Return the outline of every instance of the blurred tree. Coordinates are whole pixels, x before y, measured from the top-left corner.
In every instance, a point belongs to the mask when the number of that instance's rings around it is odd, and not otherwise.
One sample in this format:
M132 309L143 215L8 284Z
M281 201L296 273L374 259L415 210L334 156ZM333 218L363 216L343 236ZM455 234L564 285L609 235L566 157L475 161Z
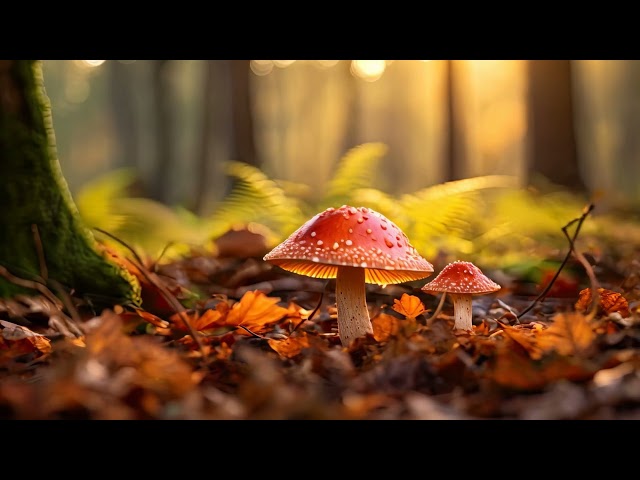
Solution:
M530 60L528 64L529 91L528 96L529 122L529 153L528 167L530 179L534 179L538 173L553 183L580 192L587 190L581 174L575 139L571 62L567 60Z
M155 177L150 188L151 197L163 203L169 203L169 185L172 179L172 165L174 154L174 135L172 108L171 69L173 65L171 60L153 60L152 65L153 108L155 120L156 160L154 169Z
M119 144L119 154L112 164L112 168L125 167L139 167L138 150L138 140L139 136L134 97L133 81L130 66L124 64L119 61L110 61L106 63L108 69L109 83L113 120L116 132L115 137Z
M255 143L255 137L253 115L253 108L251 95L250 78L251 73L250 64L250 60L229 60L231 82L230 86L231 90L233 137L232 149L231 150L232 159L246 163L260 168L261 164Z
M58 163L49 101L45 94L40 61L20 60L1 60L0 65L0 177L0 197L4 206L0 211L0 263L13 277L45 283L54 290L57 284L102 304L123 303L139 303L139 284L124 268L108 260L105 254L98 251L97 244L91 233L82 223ZM4 274L0 279L0 298L26 290Z
M458 98L456 88L457 74L455 60L445 60L446 65L445 72L446 99L447 133L445 181L450 181L465 178L464 139L464 133L461 127L459 115Z
M202 112L200 128L199 145L197 152L195 176L196 175L193 210L200 215L209 213L206 208L209 204L222 199L227 192L229 182L226 177L223 166L224 152L228 152L229 144L228 139L231 129L227 122L230 100L220 92L226 92L230 87L229 70L227 62L215 60L206 60L203 65Z

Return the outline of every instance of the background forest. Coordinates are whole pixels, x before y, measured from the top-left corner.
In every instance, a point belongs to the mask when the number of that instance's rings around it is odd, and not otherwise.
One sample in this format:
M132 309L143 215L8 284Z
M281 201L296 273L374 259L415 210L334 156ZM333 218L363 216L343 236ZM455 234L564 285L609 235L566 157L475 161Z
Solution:
M0 253L0 273L8 294L0 300L0 416L8 418L227 419L447 419L494 418L547 419L640 418L640 186L640 141L634 131L640 116L640 61L578 60L128 60L0 61L0 113L6 197ZM416 252L434 267L428 278L364 285L364 267L377 273L403 269L355 260L336 267L338 278L308 278L321 260L316 256L297 272L289 260L275 264L265 255L317 213L343 204L376 210L408 236L399 265ZM457 295L422 288L455 260L473 262L498 286L464 303L464 328L458 326ZM370 258L382 258L381 248L403 249L399 231L394 245L384 222L377 234L369 211L350 207L334 212L343 233L381 242ZM317 251L347 251L354 242L326 227L310 242ZM340 298L347 310L356 304L362 328L347 342L338 325L356 314L339 315ZM41 94L41 72L53 119L53 132L48 129L48 104Z

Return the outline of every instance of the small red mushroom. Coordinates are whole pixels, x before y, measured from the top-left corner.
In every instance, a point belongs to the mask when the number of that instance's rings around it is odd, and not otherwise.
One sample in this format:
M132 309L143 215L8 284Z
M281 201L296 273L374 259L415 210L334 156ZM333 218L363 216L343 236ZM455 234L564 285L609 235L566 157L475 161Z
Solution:
M422 279L433 273L433 266L419 254L399 227L379 213L367 208L344 205L339 208L329 208L313 217L265 256L264 260L291 272L317 278L336 278L336 297L338 332L343 346L348 346L354 339L373 332L366 301L365 283L384 285Z
M501 286L494 282L483 274L481 270L471 262L461 261L454 261L446 266L433 280L422 287L422 291L433 294L442 292L446 295L448 293L453 302L455 322L453 329L472 330L472 296L491 293L500 290Z

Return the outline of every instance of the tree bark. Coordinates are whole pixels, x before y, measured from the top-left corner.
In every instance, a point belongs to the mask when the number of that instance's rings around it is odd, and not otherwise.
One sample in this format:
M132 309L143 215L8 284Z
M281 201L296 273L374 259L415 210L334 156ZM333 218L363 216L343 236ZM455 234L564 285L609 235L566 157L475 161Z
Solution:
M446 155L445 181L450 181L462 179L465 175L464 143L464 133L461 128L458 110L458 99L456 91L456 83L457 79L455 61L453 60L445 60L445 80L446 96L447 132Z
M535 180L535 175L541 175L553 183L577 192L584 192L586 188L580 170L575 137L573 114L571 61L567 60L530 60L528 64L529 91L528 96L529 120L529 151L528 168L529 178Z
M250 60L230 60L232 117L233 129L232 159L246 163L258 167L262 166L256 149L250 82Z
M137 123L135 114L134 93L130 76L128 71L129 66L123 64L118 61L111 61L107 63L109 70L109 78L110 96L112 100L112 109L116 135L119 147L119 155L113 164L117 167L131 167L138 166L138 141L139 135L137 131Z
M41 61L1 60L0 65L0 181L0 197L3 201L0 213L0 264L13 276L42 283L54 280L70 291L84 296L101 305L118 303L139 304L140 287L136 279L123 268L107 259L106 255L98 250L98 245L91 233L82 223L61 170L57 157L50 105L44 91ZM0 281L0 297L8 297L26 290L1 276Z
M157 163L154 169L155 179L150 189L152 198L165 204L169 203L169 187L172 176L173 150L174 146L173 135L174 131L172 123L171 104L171 94L169 70L171 64L171 60L154 60L153 65L153 97L154 113L156 124L156 155Z

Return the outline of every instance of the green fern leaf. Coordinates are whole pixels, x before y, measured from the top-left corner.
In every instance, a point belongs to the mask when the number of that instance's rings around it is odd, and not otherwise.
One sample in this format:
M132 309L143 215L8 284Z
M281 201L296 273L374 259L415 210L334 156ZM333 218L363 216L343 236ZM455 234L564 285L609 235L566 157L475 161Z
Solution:
M235 179L234 185L230 193L218 204L208 222L208 232L214 239L239 224L259 223L274 231L276 235L282 237L298 228L303 221L302 213L298 204L294 199L286 195L285 191L273 180L268 177L259 169L243 162L231 161L226 164L226 173Z
M376 142L361 144L351 149L340 159L336 172L327 185L327 192L320 203L320 211L330 207L338 207L344 204L353 203L355 190L370 187L373 182L376 170L376 163L387 153L388 147L383 143Z
M404 230L416 248L421 252L428 251L432 253L434 245L445 243L455 237L466 242L454 242L459 247L463 247L464 253L468 253L470 246L467 242L472 232L471 226L478 214L482 210L483 200L480 193L487 189L517 187L517 181L515 177L496 175L469 178L430 186L413 193L403 195L397 200L403 213L400 217L405 221Z

